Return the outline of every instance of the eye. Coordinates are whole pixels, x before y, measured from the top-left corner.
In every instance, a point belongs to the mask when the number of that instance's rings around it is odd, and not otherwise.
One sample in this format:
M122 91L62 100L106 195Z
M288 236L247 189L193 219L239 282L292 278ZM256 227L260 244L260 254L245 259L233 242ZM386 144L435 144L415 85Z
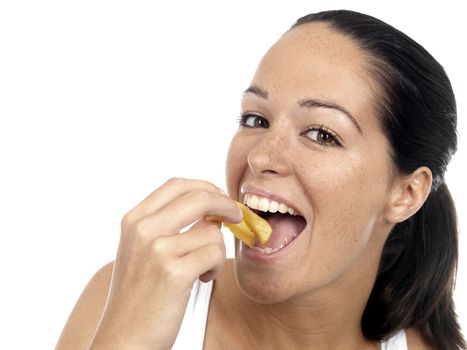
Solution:
M257 115L251 114L243 114L239 119L239 124L242 126L252 128L268 128L269 126L269 122L263 117Z
M306 132L305 130L304 135L312 141L324 146L342 146L338 139L337 135L327 128L323 126L318 127L310 127Z

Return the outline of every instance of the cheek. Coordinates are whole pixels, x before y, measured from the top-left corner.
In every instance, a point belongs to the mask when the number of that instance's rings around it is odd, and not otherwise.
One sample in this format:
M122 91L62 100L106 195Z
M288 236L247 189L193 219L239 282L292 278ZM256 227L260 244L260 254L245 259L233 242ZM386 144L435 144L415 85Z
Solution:
M390 180L390 158L385 146L374 141L370 146L357 148L339 153L333 153L331 157L329 153L315 154L311 157L300 157L300 171L296 172L300 175L299 183L305 184L308 197L311 201L317 215L323 214L340 217L343 215L350 220L354 216L362 219L370 215L376 215L382 207L388 192Z
M245 173L245 168L247 165L247 156L248 148L246 144L239 135L238 132L233 138L230 145L228 152L226 163L226 177L227 191L230 197L234 199L238 199L239 193L239 185L243 176L241 175Z
M321 268L325 271L329 272L333 270L337 273L360 257L367 248L375 233L376 222L384 206L387 191L388 175L386 159L376 159L367 155L351 158L346 154L346 160L335 162L331 165L327 164L320 167L313 167L308 174L314 178L307 189L308 196L312 201L314 214L313 231L310 256L321 261Z

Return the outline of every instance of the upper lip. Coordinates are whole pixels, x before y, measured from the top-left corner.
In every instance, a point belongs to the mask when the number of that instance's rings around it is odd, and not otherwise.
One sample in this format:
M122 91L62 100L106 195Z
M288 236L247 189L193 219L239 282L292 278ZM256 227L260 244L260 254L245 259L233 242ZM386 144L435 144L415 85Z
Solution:
M302 211L298 208L292 202L285 198L269 190L264 189L260 189L252 185L248 184L243 184L241 188L241 192L243 195L247 193L268 198L284 204L294 209L295 213L298 215L304 216Z

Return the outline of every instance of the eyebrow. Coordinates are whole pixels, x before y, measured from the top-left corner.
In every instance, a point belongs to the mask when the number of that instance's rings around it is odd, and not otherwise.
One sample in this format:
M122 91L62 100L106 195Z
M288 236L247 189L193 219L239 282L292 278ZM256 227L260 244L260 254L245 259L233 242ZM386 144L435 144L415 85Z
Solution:
M337 104L327 101L306 98L302 100L298 101L299 106L307 108L325 108L337 110L341 112L348 117L348 118L354 125L357 129L360 134L363 135L363 131L356 120L349 111ZM243 93L251 93L256 95L264 99L268 99L268 92L262 88L255 86L249 86Z
M246 93L252 93L264 99L268 99L268 92L265 90L257 86L250 86L244 91L244 95Z

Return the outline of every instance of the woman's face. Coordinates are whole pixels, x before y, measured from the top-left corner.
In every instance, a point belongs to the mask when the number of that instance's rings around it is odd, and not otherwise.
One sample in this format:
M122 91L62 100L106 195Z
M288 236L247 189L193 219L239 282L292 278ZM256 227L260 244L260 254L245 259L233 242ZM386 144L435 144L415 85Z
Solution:
M364 276L374 277L383 243L389 231L382 215L389 193L393 166L390 159L388 143L379 128L375 113L377 86L365 68L366 60L364 53L348 38L329 29L325 24L315 23L300 26L285 34L264 56L242 101L242 113L245 126L241 126L232 141L227 160L227 181L229 194L243 203L245 194L257 194L287 203L306 218L306 226L300 234L271 255L248 248L236 239L236 276L241 289L254 300L267 303L280 301L328 287L340 280L344 284Z

